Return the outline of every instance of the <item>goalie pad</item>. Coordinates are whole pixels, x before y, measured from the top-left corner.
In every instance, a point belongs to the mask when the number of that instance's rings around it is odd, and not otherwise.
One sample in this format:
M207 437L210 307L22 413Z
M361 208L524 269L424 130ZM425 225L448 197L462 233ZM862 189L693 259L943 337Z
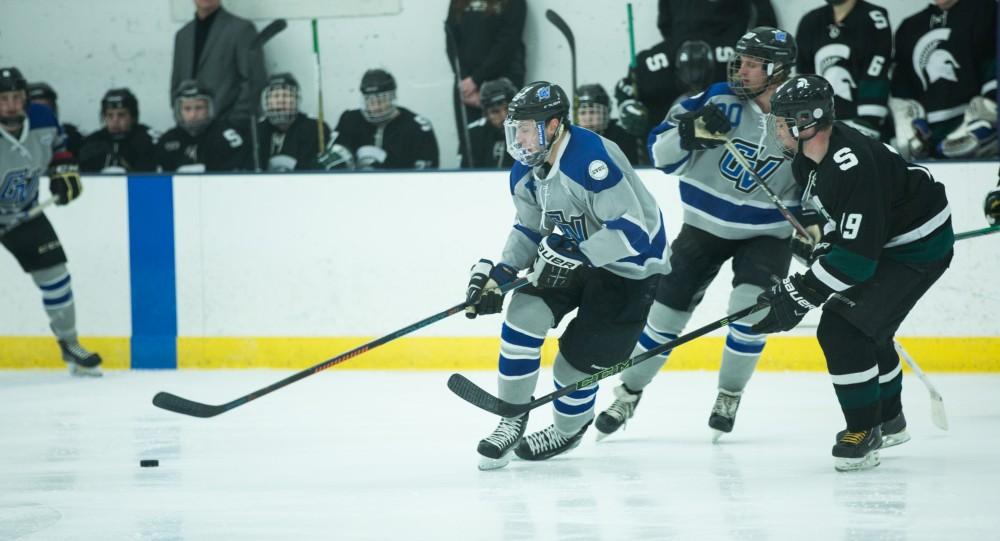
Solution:
M946 158L992 158L998 156L997 133L997 103L982 96L977 96L971 99L964 115L963 123L943 139L938 145L937 150L939 155Z
M930 138L930 130L926 118L925 108L915 100L890 97L888 103L895 129L895 136L891 138L891 143L905 160L911 160L926 157L927 153L927 142Z

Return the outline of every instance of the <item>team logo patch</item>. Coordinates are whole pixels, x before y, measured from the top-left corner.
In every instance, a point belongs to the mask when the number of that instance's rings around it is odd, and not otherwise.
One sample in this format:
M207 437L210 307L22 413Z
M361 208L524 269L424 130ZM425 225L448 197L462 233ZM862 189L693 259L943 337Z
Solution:
M598 181L603 180L609 175L609 169L606 163L601 160L593 160L588 167L588 172L591 178Z
M540 88L536 91L536 95L538 99L548 99L550 96L550 86L545 86Z
M784 43L787 39L787 33L783 31L775 31L774 34L775 39L780 42Z

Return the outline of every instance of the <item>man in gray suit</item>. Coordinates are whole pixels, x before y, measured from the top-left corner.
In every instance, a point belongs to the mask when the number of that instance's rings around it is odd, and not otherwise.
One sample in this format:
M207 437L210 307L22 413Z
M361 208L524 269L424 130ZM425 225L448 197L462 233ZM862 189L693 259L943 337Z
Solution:
M258 33L252 23L230 13L220 6L220 0L194 0L197 16L176 33L170 92L172 97L181 82L188 79L196 79L215 96L216 117L244 125L256 107L258 98L266 79L262 49L251 50L251 44Z

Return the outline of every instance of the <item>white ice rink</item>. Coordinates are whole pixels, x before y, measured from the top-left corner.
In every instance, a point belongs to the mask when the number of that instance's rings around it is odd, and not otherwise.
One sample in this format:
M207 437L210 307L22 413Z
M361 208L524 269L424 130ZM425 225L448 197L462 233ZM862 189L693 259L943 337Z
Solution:
M1000 400L997 393L1000 376L930 374L944 398L952 429L943 433L930 423L928 395L920 382L909 374L904 379L904 406L913 440L882 452L882 466L867 472L836 473L830 455L835 433L843 424L828 376L818 373L756 373L743 401L734 433L712 446L706 422L715 394L714 372L671 372L661 375L646 392L637 415L625 432L596 445L592 429L578 450L543 463L513 462L502 471L477 471L475 443L493 429L497 419L459 400L445 388L446 373L357 372L334 369L307 379L212 419L190 418L157 409L149 401L159 389L213 404L228 401L286 376L282 371L172 372L111 372L102 380L75 380L61 372L0 372L0 539L61 540L578 540L975 540L1000 539ZM533 415L529 429L539 429L551 421L548 405ZM479 372L469 375L489 390L495 389L493 373ZM610 383L598 395L600 408L610 403ZM139 459L159 459L159 468L139 468ZM546 372L544 394L552 388Z

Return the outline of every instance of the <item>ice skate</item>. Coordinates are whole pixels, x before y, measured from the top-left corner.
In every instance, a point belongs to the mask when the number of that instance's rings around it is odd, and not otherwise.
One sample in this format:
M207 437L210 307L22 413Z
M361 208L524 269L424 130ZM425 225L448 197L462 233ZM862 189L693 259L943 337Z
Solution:
M63 360L67 363L70 373L75 376L86 377L101 377L103 374L100 368L102 360L99 354L91 352L82 347L77 340L68 341L60 340L59 345Z
M513 418L503 418L494 432L479 442L477 450L480 456L479 469L483 471L504 468L509 462L511 449L521 441L525 433L528 417L526 413L519 417Z
M547 459L566 452L578 446L591 422L587 422L576 434L567 437L561 433L552 425L542 430L526 436L515 449L516 454L520 459L536 461Z
M881 447L882 449L902 444L912 439L906 429L906 419L901 411L897 416L890 420L883 422L881 426L882 440ZM847 430L841 430L836 437L837 442L846 434Z
M880 464L878 449L881 447L882 437L880 426L857 432L846 431L832 449L832 453L835 458L835 469L842 472L863 470L873 468Z
M632 418L642 395L642 390L634 392L628 389L626 385L622 384L614 388L613 392L616 398L612 404L605 411L600 413L594 425L597 430L596 440L600 441L626 425L628 420Z
M741 398L742 391L733 392L720 389L709 419L708 424L713 430L713 443L717 443L721 436L732 431Z

